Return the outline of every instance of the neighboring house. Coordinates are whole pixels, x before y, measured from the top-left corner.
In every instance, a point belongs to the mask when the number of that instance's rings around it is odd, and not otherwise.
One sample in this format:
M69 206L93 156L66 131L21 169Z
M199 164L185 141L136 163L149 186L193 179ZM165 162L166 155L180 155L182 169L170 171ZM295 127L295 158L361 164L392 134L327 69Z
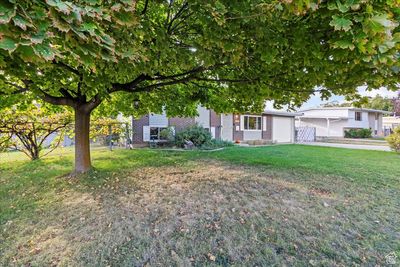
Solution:
M366 109L350 107L328 107L324 108L314 108L302 110L303 115L296 117L296 127L312 127L316 128L316 137L344 137L345 130L352 129L361 129L363 128L372 130L372 135L377 136L383 136L383 131L382 120L383 114L390 114L390 112L380 110Z
M395 128L400 127L400 117L388 116L390 117L383 117L383 127L385 131L386 135L391 133Z
M263 140L280 143L293 143L295 140L295 130L294 119L296 115L301 115L298 113L294 113L270 111L266 111L261 114L218 114L213 111L202 107L198 107L198 116L194 117L173 117L169 118L165 114L149 114L137 119L133 119L132 123L133 127L133 143L143 143L151 141L162 141L160 137L160 133L164 128L171 127L177 132L182 130L191 125L198 124L209 130L213 138L230 141L242 141Z

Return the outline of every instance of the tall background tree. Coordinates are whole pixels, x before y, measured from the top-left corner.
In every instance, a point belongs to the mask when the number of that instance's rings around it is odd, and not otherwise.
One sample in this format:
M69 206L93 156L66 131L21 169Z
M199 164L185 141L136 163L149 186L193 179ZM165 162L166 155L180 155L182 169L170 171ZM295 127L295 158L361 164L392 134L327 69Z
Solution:
M354 102L344 102L334 101L326 103L321 105L323 107L349 107L356 106L358 107L371 109L382 110L392 112L394 111L394 107L395 99L386 97L383 97L379 94L374 97L364 97Z
M395 89L399 78L396 68L400 37L398 21L400 4L396 1L333 1L293 1L261 0L235 1L227 0L123 1L90 1L34 0L0 1L0 90L3 95L1 105L10 105L27 97L40 98L52 104L71 106L75 113L75 172L84 172L90 169L89 126L91 113L97 106L106 111L135 113L160 112L163 106L168 114L193 115L199 103L218 112L239 111L258 111L263 108L265 100L274 100L276 105L299 105L317 90L326 98L333 93L352 97L356 96L356 87L362 85L372 88L383 86ZM133 102L140 103L132 112Z

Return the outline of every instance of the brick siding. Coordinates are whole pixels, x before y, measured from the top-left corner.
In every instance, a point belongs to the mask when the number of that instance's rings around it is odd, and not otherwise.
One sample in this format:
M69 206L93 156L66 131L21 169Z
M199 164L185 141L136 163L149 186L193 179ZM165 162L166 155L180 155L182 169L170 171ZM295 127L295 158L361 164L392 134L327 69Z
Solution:
M177 132L181 131L189 126L194 125L195 123L195 118L187 117L171 117L173 118L169 118L169 126L171 126L175 127L175 131Z
M143 138L143 126L148 126L149 124L149 115L145 115L138 119L132 119L133 131L133 135L132 137L133 143L144 143Z

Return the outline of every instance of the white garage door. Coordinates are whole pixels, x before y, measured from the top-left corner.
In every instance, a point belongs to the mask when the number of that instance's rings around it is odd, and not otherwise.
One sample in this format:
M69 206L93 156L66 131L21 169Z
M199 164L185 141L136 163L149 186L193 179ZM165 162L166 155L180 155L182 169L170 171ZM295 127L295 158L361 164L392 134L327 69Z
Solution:
M289 143L293 142L294 134L294 122L293 118L289 117L283 117L275 116L272 118L273 122L273 131L272 140L273 140L279 143Z

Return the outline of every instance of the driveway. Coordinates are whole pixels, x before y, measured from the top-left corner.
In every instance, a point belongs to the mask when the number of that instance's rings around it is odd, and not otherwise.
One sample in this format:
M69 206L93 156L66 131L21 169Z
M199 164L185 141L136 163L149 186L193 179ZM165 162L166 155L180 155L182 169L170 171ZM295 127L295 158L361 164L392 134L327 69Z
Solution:
M313 142L311 143L302 143L300 144L316 146L335 147L342 148L355 149L370 150L387 151L391 151L390 147L386 145L367 145L351 144L333 143Z

